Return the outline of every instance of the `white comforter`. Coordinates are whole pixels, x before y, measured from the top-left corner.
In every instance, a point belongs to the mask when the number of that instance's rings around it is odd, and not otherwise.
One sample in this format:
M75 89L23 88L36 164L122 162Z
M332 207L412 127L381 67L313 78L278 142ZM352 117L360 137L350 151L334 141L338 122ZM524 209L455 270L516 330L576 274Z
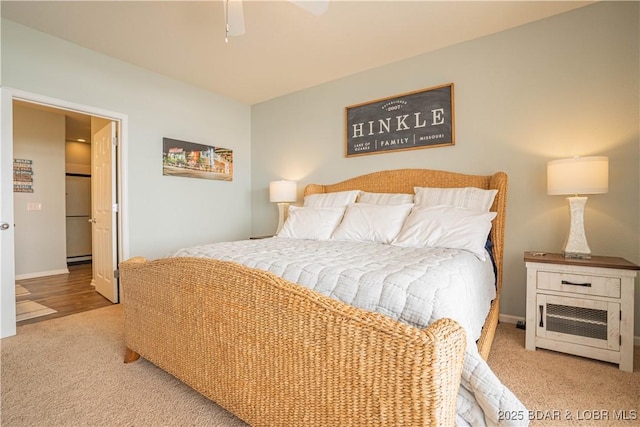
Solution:
M345 241L317 241L281 238L271 238L202 245L179 250L172 256L205 257L237 262L246 266L271 272L283 278L359 308L381 313L413 326L423 328L439 318L447 317L455 320L465 328L468 340L460 390L457 405L457 424L475 426L504 424L502 413L513 419L514 410L528 418L527 411L515 396L501 383L478 353L475 341L479 337L491 300L495 297L494 274L489 256L485 262L467 251L440 248L434 249L404 248L386 244Z

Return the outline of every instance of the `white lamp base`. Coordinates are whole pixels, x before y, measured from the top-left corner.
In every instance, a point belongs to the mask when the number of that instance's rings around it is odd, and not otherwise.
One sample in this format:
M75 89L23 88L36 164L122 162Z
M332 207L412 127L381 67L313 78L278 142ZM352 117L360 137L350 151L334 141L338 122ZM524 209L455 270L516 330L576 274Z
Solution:
M571 217L570 229L563 251L565 258L591 259L591 251L586 238L584 224L584 209L587 201L587 197L576 197L568 197L569 206Z
M279 221L276 233L277 234L280 232L286 220L288 215L288 211L289 203L281 202L277 203L278 207L279 215Z

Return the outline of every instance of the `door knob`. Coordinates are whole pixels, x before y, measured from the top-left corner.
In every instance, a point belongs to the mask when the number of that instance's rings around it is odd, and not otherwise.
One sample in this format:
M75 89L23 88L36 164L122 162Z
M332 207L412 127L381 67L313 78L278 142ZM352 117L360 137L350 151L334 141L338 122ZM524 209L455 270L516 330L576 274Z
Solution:
M89 221L88 222L96 224L95 223L97 222L96 219L92 218L87 220Z
M0 223L0 230L8 230L10 226L9 225L8 223Z

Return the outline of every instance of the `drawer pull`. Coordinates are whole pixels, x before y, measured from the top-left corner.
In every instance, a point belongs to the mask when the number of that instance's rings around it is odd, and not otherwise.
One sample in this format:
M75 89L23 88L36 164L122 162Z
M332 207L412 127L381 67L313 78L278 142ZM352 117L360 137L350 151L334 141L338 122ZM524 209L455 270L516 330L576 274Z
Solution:
M586 287L590 287L593 285L590 283L574 283L569 281L563 280L561 282L562 285L569 285Z
M539 327L544 327L543 316L544 311L544 307L543 305L539 305L540 314L540 318Z

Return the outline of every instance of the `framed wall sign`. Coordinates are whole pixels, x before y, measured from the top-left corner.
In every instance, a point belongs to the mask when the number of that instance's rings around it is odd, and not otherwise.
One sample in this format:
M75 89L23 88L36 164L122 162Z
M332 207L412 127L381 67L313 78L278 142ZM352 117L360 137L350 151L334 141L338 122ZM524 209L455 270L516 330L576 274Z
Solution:
M26 159L13 159L13 191L23 193L33 193L33 161Z
M448 84L346 107L345 111L346 119L346 157L380 153L392 151L428 148L455 144L454 117L454 84Z

